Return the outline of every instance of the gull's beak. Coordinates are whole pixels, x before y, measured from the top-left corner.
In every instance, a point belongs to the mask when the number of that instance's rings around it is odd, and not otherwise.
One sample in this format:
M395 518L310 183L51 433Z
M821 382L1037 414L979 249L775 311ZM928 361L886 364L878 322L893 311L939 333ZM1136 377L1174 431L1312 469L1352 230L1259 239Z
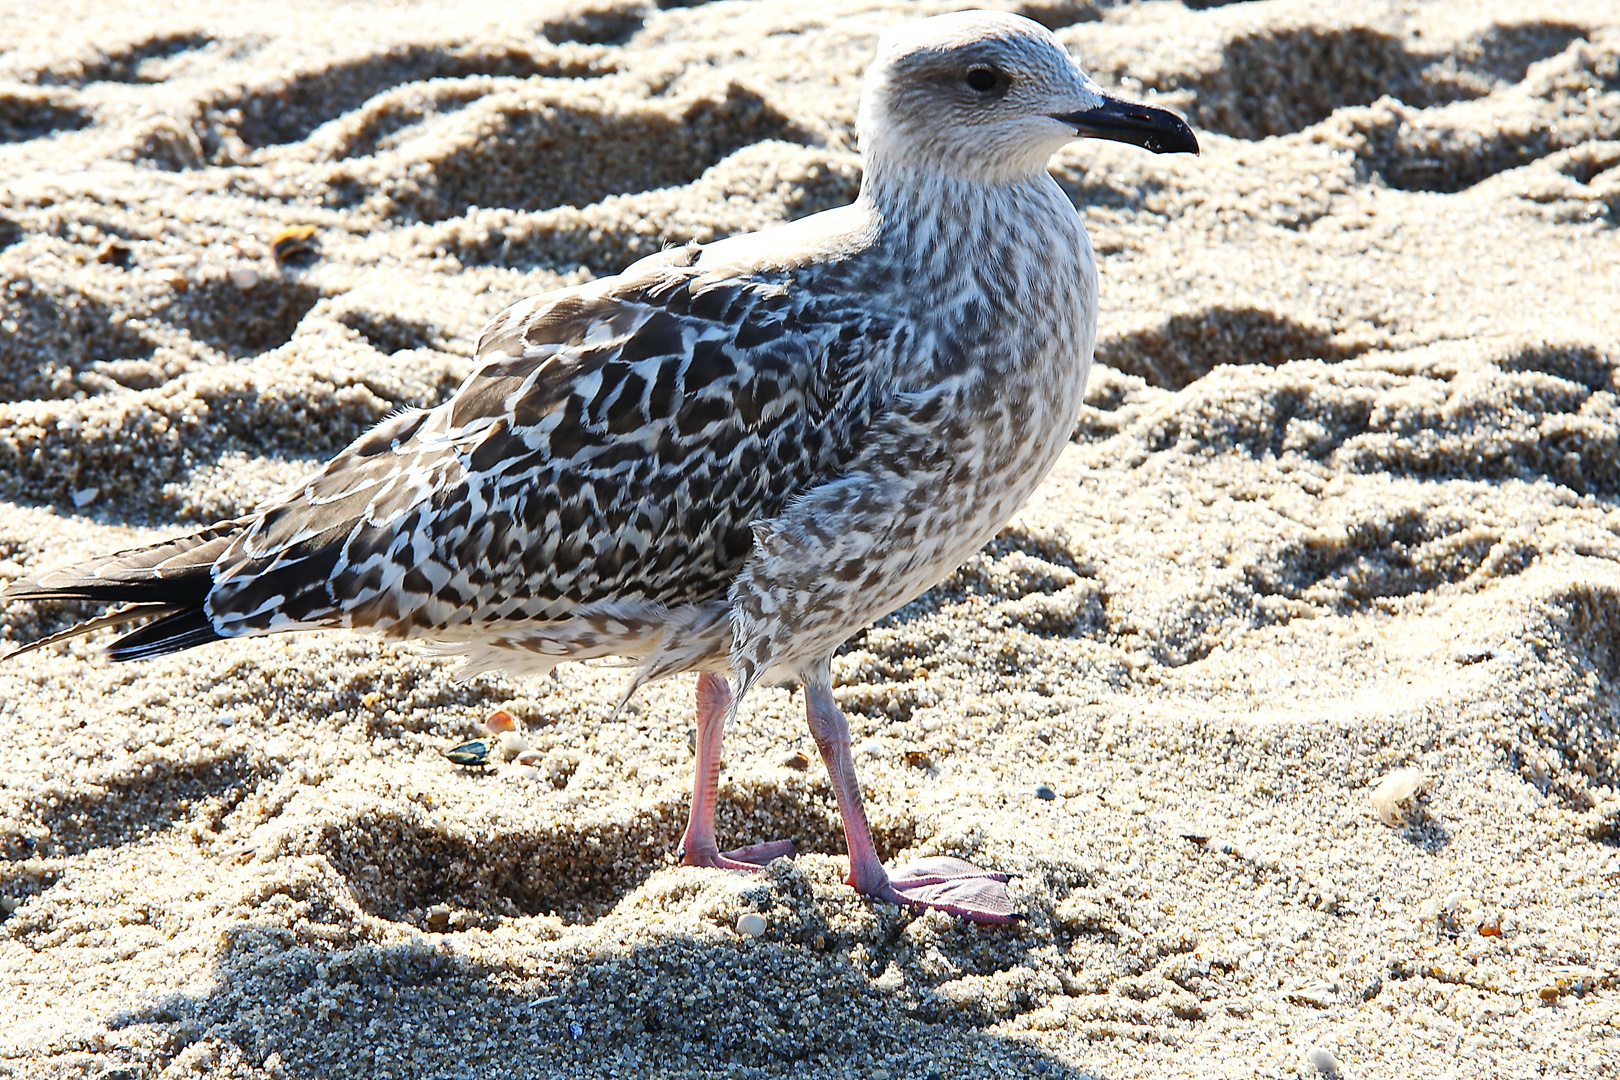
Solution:
M1104 139L1134 144L1155 153L1180 152L1199 153L1199 147L1194 133L1184 120L1167 110L1104 96L1101 106L1077 112L1053 115L1054 119L1075 127L1077 136Z

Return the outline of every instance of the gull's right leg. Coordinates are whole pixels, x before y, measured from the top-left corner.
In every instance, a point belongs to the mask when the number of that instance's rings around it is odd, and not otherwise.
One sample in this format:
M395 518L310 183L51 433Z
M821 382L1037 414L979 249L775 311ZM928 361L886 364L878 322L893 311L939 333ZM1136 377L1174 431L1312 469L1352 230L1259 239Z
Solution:
M718 851L714 830L714 815L725 720L732 699L728 684L723 677L704 672L699 675L697 686L697 764L688 825L681 843L682 862L687 865L756 871L776 857L794 855L794 843L786 840L770 841L724 852Z
M862 894L915 909L934 908L979 923L1012 923L1024 917L1015 911L1005 884L1009 876L950 857L923 858L889 872L878 857L863 806L850 747L848 723L833 697L827 662L804 674L808 723L829 772L845 832L850 864L849 884Z

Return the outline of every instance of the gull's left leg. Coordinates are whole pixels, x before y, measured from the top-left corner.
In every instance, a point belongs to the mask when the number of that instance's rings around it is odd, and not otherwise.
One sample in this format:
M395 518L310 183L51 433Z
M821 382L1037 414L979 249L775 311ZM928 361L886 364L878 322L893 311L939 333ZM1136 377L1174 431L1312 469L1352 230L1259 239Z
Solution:
M688 825L681 843L682 862L687 865L758 871L773 858L795 854L793 842L785 840L771 841L725 852L718 851L714 830L714 815L725 720L733 699L725 679L704 671L699 675L697 687L697 765Z
M837 707L832 694L828 663L821 663L814 672L805 673L807 716L811 731L829 771L843 822L850 862L849 884L862 894L914 908L934 908L980 923L1006 923L1018 921L1022 916L1015 913L1006 888L1007 874L984 870L957 858L943 857L920 859L890 871L884 868L876 852L864 810L855 773L846 718Z

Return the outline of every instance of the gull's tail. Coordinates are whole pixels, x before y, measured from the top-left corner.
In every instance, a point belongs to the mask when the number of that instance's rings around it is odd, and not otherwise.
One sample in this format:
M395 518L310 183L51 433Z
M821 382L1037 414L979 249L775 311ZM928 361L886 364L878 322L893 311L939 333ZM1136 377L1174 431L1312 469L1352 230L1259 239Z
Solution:
M5 659L98 629L145 619L153 620L121 637L106 650L109 658L118 661L149 658L207 643L221 638L203 605L213 584L212 566L248 522L229 520L184 537L118 552L30 579L19 580L0 593L0 603L12 601L69 600L122 604L119 609L23 646L6 655Z

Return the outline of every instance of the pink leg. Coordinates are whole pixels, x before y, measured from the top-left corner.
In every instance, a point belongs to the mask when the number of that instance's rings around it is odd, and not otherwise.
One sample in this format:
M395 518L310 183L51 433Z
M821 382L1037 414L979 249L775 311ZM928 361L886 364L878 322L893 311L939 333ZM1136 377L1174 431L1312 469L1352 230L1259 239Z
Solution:
M847 720L836 705L824 668L819 678L806 679L807 716L812 734L828 768L844 826L850 862L849 882L859 893L913 908L935 908L979 923L1011 923L1023 917L1014 911L1005 886L1008 875L982 869L956 858L936 857L918 860L888 872L877 855L864 811L851 753Z
M794 855L794 844L785 840L762 843L722 853L718 851L714 830L714 814L725 719L732 700L729 687L723 678L704 672L699 675L697 686L697 763L689 822L681 843L682 862L686 865L757 871L775 857Z

